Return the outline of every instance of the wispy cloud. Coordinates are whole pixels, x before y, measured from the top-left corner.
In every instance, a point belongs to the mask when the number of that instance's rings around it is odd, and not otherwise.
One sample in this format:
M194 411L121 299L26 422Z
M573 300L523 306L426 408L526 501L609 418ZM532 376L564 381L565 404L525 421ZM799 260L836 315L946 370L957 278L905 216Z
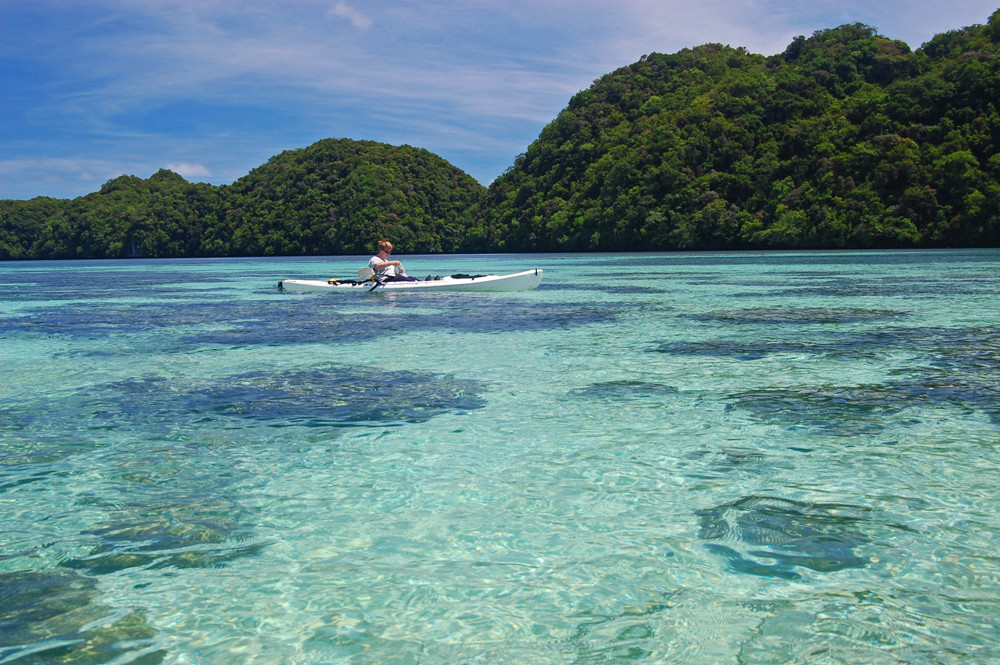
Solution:
M213 175L211 171L204 165L196 163L180 162L182 163L172 163L167 165L168 169L188 179L195 178L207 178Z
M76 192L75 196L94 191L104 182L122 174L119 163L86 157L78 158L68 157L46 158L37 158L0 160L0 182L34 185L34 189L26 192L19 198L30 198L47 195L66 197L62 192L67 189ZM57 192L51 194L46 190Z
M348 20L355 27L361 29L367 29L371 27L373 22L371 18L362 14L342 0L340 0L328 14Z

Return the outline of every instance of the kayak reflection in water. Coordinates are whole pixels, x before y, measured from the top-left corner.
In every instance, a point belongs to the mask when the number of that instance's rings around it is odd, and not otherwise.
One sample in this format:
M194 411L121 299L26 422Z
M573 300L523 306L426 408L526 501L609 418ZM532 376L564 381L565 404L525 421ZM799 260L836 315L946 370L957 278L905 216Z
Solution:
M397 260L390 260L389 257L393 250L391 242L381 239L378 243L376 255L372 256L368 263L369 267L375 272L375 277L379 282L406 281L418 281L417 279L407 276L401 262Z

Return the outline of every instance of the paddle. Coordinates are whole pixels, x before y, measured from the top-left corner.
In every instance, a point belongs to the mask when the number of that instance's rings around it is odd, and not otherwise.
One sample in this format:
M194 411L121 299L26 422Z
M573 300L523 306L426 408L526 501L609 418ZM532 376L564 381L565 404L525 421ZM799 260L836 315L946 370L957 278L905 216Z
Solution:
M370 279L376 283L369 291L369 292L373 291L380 286L384 286L386 282L378 279L374 270L370 267L363 267L358 269L358 276L360 281L366 281ZM400 263L399 272L402 275L406 275L405 270Z
M385 284L375 276L375 271L370 267L363 267L358 269L358 277L359 281L371 281L375 282L374 286L368 291L370 292Z
M384 282L375 276L375 271L367 266L363 268L358 268L358 282L366 282L369 280L375 282L375 286L367 290L370 293L381 286L385 286L385 282Z

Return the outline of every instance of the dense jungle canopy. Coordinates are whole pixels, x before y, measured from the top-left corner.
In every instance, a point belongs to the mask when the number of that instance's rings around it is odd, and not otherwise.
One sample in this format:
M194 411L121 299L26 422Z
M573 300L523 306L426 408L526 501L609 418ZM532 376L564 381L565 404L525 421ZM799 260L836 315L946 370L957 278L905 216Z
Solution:
M959 246L1000 244L1000 50L1000 10L988 24L939 35L916 52L860 23L817 32L810 38L797 38L783 54L768 58L725 46L707 45L670 55L654 54L602 78L576 96L509 171L493 183L472 236L479 246L510 250L591 250Z
M283 152L229 186L193 184L165 168L146 180L126 175L109 181L96 193L70 200L43 198L0 202L0 259L245 256L357 254L371 252L375 239L386 236L410 252L455 252L470 223L471 208L481 199L483 188L473 178L428 151L407 146L397 147L375 142L327 139L303 149Z
M654 53L603 77L577 96L489 189L426 149L330 138L303 149L284 152L229 186L196 185L165 169L145 180L127 175L108 182L99 192L71 200L0 201L0 259L359 254L368 252L381 236L410 253L466 251L607 251L699 249L884 248L1000 245L1000 10L985 24L941 34L915 51L863 24L845 25L795 39L782 54L767 57L714 43L668 55Z

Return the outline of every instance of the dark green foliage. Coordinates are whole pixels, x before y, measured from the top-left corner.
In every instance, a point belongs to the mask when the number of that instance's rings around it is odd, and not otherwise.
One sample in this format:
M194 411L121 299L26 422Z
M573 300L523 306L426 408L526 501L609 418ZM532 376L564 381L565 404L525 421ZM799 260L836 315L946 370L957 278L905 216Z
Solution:
M454 252L471 221L469 211L482 195L483 189L474 179L428 151L407 146L395 147L375 142L328 139L301 150L285 151L223 191L225 210L221 225L232 242L232 254L265 255L356 254L373 252L376 241L385 237L408 253Z
M768 58L714 43L669 55L653 54L602 78L577 95L508 171L491 185L478 227L469 234L469 248L484 246L507 251L887 247L1000 245L1000 112L1000 14L995 13L988 24L939 35L916 52L860 23L796 38L783 54Z
M368 253L382 236L408 252L493 251L595 251L701 249L888 248L1000 245L1000 10L987 23L938 35L916 52L862 24L845 25L794 39L784 53L769 58L714 43L668 55L653 54L603 77L578 94L488 191L466 174L425 150L360 141L326 139L302 150L284 152L227 188L193 184L166 170L146 180L125 176L110 181L97 193L71 200L0 201L0 259L343 254Z
M189 183L177 174L163 169L146 180L126 175L105 183L99 192L71 200L39 198L28 201L0 201L0 259L35 259L355 254L372 252L377 239L389 238L402 250L413 253L455 251L470 222L469 213L485 189L472 178L426 150L367 142L327 139L301 150L282 152L229 187Z
M220 197L218 189L210 185L188 183L178 175L166 170L161 170L146 180L131 176L122 176L106 183L99 192L71 200L38 198L27 201L0 201L0 259L48 259L89 258L209 256L216 252L202 243L218 216Z

